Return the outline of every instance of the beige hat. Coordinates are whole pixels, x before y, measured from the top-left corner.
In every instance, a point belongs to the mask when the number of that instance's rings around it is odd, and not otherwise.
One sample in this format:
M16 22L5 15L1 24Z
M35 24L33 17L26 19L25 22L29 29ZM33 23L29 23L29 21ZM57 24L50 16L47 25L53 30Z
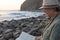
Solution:
M38 8L40 9L45 8L52 8L59 7L59 3L58 0L43 0L42 7Z

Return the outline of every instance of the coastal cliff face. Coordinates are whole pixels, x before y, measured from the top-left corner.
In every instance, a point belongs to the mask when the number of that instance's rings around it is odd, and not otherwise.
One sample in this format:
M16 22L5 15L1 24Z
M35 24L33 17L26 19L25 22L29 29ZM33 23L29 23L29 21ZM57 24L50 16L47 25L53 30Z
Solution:
M39 9L40 6L41 8L42 2L44 0L26 0L21 6L20 12L21 11L35 11ZM59 4L60 2L60 0L59 0Z
M39 8L42 4L42 0L26 0L21 6L21 11L34 11L39 9Z

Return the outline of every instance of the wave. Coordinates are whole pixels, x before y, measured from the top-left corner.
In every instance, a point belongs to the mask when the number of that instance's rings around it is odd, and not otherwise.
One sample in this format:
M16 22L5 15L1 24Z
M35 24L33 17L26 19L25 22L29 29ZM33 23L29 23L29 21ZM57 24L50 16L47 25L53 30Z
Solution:
M18 19L27 18L32 17L36 17L44 14L44 12L35 12L23 11L1 11L0 14L0 22L1 20L5 20Z

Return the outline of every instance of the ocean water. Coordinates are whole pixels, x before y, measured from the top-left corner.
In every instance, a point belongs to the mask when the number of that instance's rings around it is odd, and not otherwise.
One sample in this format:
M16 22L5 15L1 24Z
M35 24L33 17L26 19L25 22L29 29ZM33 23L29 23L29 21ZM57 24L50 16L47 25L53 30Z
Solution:
M36 17L44 14L44 12L35 12L23 11L0 11L0 22L1 22L5 20L9 20L9 21L13 19L18 20L18 19L22 19L32 17ZM19 38L15 39L18 40L35 40L35 37L23 32L22 33Z
M41 12L35 12L23 11L0 11L0 21L9 20L15 19L16 20L26 18L32 17L36 17L41 15L45 13Z

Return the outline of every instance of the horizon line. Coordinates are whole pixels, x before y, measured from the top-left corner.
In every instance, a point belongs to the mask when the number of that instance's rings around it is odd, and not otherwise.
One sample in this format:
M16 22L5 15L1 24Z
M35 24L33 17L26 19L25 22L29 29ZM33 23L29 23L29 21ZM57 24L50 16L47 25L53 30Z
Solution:
M21 11L19 10L0 10L1 11Z

